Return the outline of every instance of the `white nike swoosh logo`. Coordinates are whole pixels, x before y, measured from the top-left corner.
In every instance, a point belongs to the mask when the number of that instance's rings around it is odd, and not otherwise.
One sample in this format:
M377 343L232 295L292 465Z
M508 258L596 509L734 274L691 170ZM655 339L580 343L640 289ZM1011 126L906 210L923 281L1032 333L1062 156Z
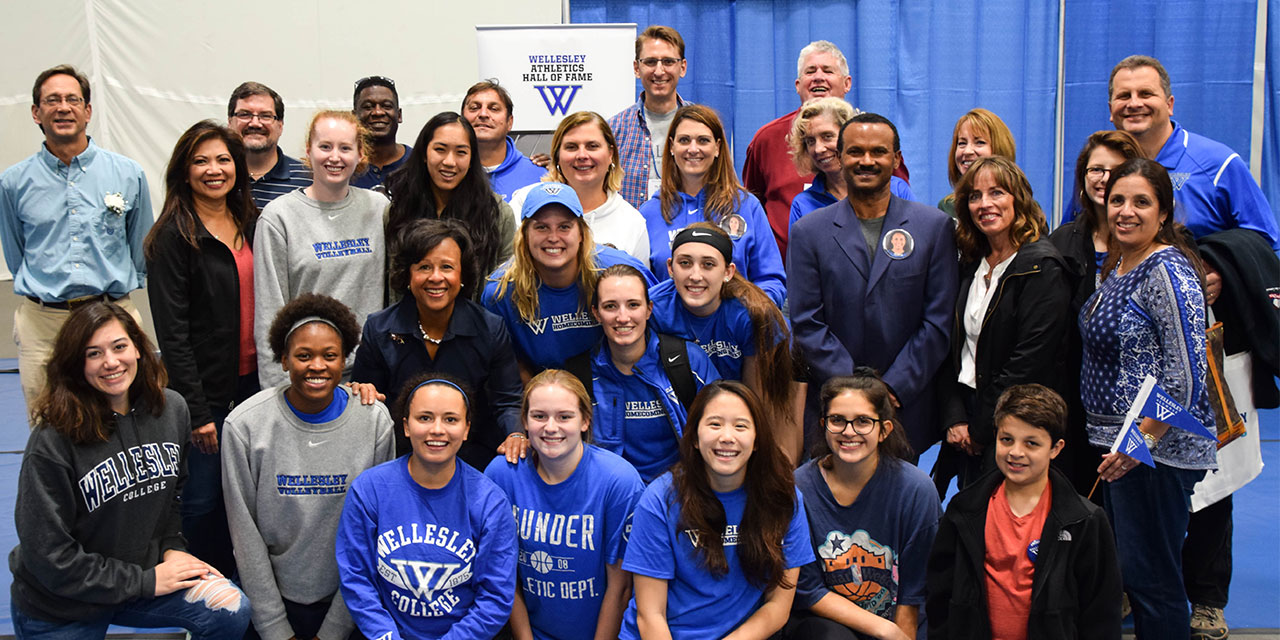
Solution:
M667 362L670 363L674 362L679 359L678 355L671 357L667 359Z
M708 237L714 235L707 232L693 231L691 235L694 237Z
M328 441L322 441L318 442L308 441L308 446L311 447L315 447L323 444L327 442Z
M327 216L328 220L332 220L342 214L332 214L334 215L329 215Z

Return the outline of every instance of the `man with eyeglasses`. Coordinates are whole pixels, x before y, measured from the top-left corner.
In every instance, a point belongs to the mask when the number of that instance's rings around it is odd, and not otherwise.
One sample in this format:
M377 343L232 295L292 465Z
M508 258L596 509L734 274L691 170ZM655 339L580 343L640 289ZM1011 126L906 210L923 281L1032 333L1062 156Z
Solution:
M244 82L234 90L228 104L228 126L242 135L245 144L247 168L250 174L253 199L260 210L276 198L298 188L305 188L311 184L311 174L301 162L283 153L278 144L283 128L284 108L282 99L278 93L265 85L255 82Z
M878 370L896 398L900 422L914 451L923 452L938 440L934 377L948 353L958 286L958 262L951 218L936 208L896 197L891 190L891 176L901 161L900 140L894 123L876 113L857 114L841 129L838 145L848 197L808 214L794 223L786 268L794 343L809 370L805 425L818 425L820 387L831 377L850 375L857 366L868 366ZM806 446L822 433L807 429ZM898 235L906 242L893 245Z
M368 169L365 173L354 177L350 185L372 190L380 186L389 174L404 164L412 150L411 146L397 143L396 137L402 117L397 90L393 79L378 75L362 78L355 83L353 99L353 112L370 133L372 146Z
M148 183L139 163L98 147L85 131L92 115L89 80L71 65L61 65L43 71L34 82L32 116L46 140L38 152L0 174L0 237L16 295L23 296L14 317L21 386L29 409L46 384L45 367L58 332L75 308L97 301L115 301L141 323L141 317L128 295L146 283L142 243L153 222Z
M764 207L782 255L786 258L791 205L796 196L810 186L814 178L812 174L804 176L799 175L791 158L788 138L795 118L800 113L798 109L763 125L757 132L747 148L742 175L744 187L755 195ZM799 54L795 89L803 104L813 99L830 97L843 98L851 90L852 82L845 56L832 42L820 40L806 45ZM905 163L901 162L893 174L905 181L910 179ZM899 190L895 184L895 195L907 198L910 190Z
M636 58L632 65L635 75L641 82L643 89L635 103L609 119L608 123L615 136L624 175L620 193L627 202L637 208L659 191L666 138L676 110L686 104L677 91L679 80L686 74L685 43L677 31L667 26L653 25L645 29L635 41Z

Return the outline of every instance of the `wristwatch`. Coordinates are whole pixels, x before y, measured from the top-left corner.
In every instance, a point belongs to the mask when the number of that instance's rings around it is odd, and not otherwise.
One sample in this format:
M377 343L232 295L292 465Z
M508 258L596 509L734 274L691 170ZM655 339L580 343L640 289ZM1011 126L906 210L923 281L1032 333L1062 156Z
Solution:
M1146 432L1143 432L1139 430L1142 435L1147 446L1148 450L1154 450L1159 440L1151 434Z

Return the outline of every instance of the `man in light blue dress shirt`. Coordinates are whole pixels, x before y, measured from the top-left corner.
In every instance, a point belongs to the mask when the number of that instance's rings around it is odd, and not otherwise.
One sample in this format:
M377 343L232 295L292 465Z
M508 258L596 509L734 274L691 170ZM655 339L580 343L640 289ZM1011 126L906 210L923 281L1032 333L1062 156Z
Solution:
M39 151L0 174L0 237L8 269L13 273L15 294L25 297L15 312L15 330L22 387L29 408L45 385L44 368L59 330L74 309L97 300L114 300L141 322L129 293L145 285L145 264L142 252L143 241L153 222L147 182L139 163L98 147L85 133L92 113L88 79L68 64L42 71L34 84L32 116L46 137Z

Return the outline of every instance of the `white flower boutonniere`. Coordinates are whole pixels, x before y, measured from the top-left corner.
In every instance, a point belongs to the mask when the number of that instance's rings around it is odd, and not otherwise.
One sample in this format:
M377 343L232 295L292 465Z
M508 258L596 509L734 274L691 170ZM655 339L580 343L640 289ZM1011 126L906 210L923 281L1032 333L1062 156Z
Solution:
M104 195L104 204L109 211L119 216L124 214L126 207L126 202L121 192L109 193Z

